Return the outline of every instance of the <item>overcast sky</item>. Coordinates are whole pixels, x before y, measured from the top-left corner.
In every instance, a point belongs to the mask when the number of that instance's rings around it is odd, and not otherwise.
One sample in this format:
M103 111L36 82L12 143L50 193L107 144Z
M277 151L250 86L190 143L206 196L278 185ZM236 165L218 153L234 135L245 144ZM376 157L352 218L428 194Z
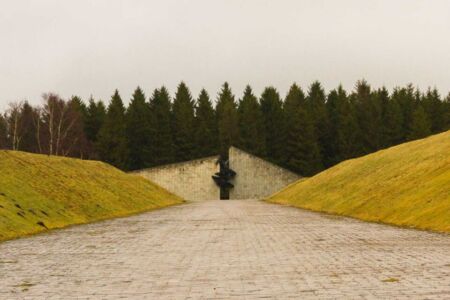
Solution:
M266 85L274 85L284 96L290 84L296 82L306 89L313 80L320 80L328 91L341 83L348 89L352 89L357 79L365 78L375 87L385 85L389 88L411 82L423 89L436 86L444 95L450 91L450 0L398 0L372 1L350 0L345 1L267 0L99 0L95 1L81 0L0 0L0 109L4 109L9 101L26 99L35 104L41 103L41 93L52 91L66 97L77 94L86 99L91 95L107 101L117 87L126 103L136 86L142 86L148 97L154 88L165 85L173 92L180 81L184 79L195 96L203 86L215 98L222 82L229 81L235 93L240 96L245 85L251 83L258 95Z

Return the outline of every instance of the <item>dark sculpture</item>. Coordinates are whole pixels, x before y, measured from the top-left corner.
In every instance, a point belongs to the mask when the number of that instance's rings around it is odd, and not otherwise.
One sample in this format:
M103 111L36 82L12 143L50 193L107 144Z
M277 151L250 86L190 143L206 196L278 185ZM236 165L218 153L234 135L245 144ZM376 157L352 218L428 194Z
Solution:
M235 177L236 173L236 172L231 169L230 169L228 160L220 157L216 163L220 164L220 171L214 175L212 177L215 182L220 188L220 198L223 200L229 199L229 190L235 186L229 181L231 180Z

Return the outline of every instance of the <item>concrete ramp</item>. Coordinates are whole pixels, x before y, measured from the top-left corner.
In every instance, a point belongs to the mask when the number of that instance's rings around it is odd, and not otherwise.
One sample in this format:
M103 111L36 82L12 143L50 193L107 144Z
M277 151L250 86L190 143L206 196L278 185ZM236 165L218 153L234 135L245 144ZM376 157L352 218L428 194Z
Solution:
M196 201L220 199L220 189L215 183L212 177L215 173L219 172L220 167L218 163L219 155L184 162L171 164L132 172L144 177L154 182L175 194L187 200ZM301 178L299 175L278 166L235 147L231 147L229 151L229 166L237 173L231 183L235 186L230 191L230 199L260 199L268 196L276 192L291 183Z

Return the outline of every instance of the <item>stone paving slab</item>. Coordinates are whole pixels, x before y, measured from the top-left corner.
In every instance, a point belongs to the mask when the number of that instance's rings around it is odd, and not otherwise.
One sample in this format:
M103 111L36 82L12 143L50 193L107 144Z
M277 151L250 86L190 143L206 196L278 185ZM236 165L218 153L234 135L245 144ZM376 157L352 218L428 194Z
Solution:
M235 201L210 201L187 204L130 217L68 228L0 244L0 299L243 299L450 299L450 235L403 229L320 214L252 200Z

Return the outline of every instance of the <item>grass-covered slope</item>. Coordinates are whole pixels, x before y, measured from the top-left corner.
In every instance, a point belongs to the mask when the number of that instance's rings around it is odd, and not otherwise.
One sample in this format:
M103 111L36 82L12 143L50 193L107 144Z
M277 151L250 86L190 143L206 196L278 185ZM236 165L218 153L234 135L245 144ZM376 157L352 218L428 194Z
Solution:
M11 151L0 151L0 241L67 225L85 223L103 219L121 216L180 203L181 199L158 186L140 177L125 173L105 163L52 156L40 155Z
M450 131L423 139L403 144L359 158L343 162L313 177L293 184L269 198L268 201L283 204L319 211L353 217L369 221L381 222L410 227L450 232Z

